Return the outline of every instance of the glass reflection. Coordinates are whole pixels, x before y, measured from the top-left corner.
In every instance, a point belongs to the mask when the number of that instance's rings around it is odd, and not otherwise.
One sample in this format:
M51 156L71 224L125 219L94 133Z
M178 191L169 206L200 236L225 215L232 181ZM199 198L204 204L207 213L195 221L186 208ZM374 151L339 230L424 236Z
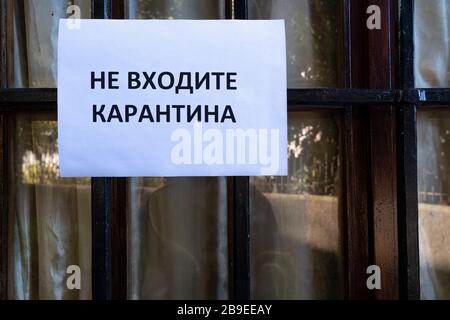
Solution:
M57 77L57 46L59 19L70 17L75 13L67 8L72 5L77 5L80 9L81 18L91 18L91 0L24 0L22 1L13 1L13 54L9 57L13 70L13 78L9 86L14 88L27 87L56 87Z
M129 183L129 255L128 260L129 298L134 299L228 299L227 197L226 177L211 178L158 178L132 178ZM224 18L225 9L223 0L127 0L126 5L127 17L131 19L217 19Z
M225 18L225 0L158 0L129 0L126 2L127 16L130 19L221 19Z
M341 183L341 150L340 137L341 125L339 115L331 112L297 112L289 114L288 129L289 147L288 156L289 175L285 177L251 177L251 241L252 299L336 299L343 298L344 285L340 187Z
M59 177L59 164L57 144L57 123L46 117L20 115L12 117L10 122L12 135L9 187L9 195L8 290L8 299L89 299L91 295L91 202L90 179L67 179ZM78 265L83 271L81 279L81 290L68 290L66 284L67 277L66 268L71 265Z
M418 152L418 182L419 204L419 242L420 264L420 283L422 299L450 299L450 249L448 245L450 238L450 193L450 112L442 110L436 111L426 110L418 112L417 130Z
M337 1L333 0L249 0L249 19L284 19L286 26L288 81L288 87L293 88L318 87L339 87L338 74L338 56L337 52L338 38Z
M129 298L134 299L228 299L227 224L227 198L226 177L219 178L134 178L130 180L129 200Z
M415 86L419 88L438 87L450 87L450 55L447 53L450 52L450 43L449 39L450 27L449 18L450 20L450 2L447 0L414 0L414 60Z

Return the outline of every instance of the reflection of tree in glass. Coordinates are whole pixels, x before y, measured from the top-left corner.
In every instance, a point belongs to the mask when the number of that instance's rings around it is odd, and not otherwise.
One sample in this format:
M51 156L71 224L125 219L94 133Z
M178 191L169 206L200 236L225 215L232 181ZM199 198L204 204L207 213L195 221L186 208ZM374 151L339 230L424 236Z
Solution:
M300 123L289 124L289 164L292 175L289 182L295 186L292 191L299 193L305 193L325 195L337 195L336 183L339 178L338 172L339 166L339 135L338 128L335 122L329 119L306 119Z
M419 201L421 202L446 205L450 204L450 166L448 165L450 162L450 136L450 113L443 111L427 111L419 112L417 129L418 133L418 177Z
M54 154L46 153L41 155L41 159L37 159L35 154L32 151L28 150L23 157L22 170L23 178L23 182L30 184L47 183L52 182L57 179L57 177L59 170L59 161L58 156L55 152Z
M130 0L128 7L128 14L130 18L145 19L214 19L223 16L223 1L219 0Z
M17 124L18 156L22 163L20 173L22 177L19 181L26 184L62 184L89 183L89 178L78 179L70 178L59 178L59 161L57 145L57 125L55 121L28 121L24 118L20 118Z
M330 195L336 196L339 192L338 188L340 176L340 144L339 121L335 117L325 113L324 114L312 112L302 112L297 114L290 112L288 127L288 164L289 176L285 177L263 177L256 179L259 189L263 192L275 192L299 194Z
M288 86L292 88L307 87L334 87L338 85L337 74L337 50L336 45L338 32L336 15L337 9L337 1L331 0L249 0L249 7L250 19L284 19L286 26L288 77Z

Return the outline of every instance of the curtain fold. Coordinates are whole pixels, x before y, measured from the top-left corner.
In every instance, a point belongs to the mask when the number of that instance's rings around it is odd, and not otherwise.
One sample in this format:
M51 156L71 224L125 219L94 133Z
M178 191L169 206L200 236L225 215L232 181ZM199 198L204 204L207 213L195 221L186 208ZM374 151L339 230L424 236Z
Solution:
M91 0L25 0L21 1L14 1L14 15L13 19L14 29L13 46L14 44L13 71L13 82L9 85L16 88L25 87L45 88L48 87L52 88L56 87L57 79L57 41L58 35L59 19L67 17L67 9L71 4L78 5L81 10L81 18L90 18Z
M131 202L129 234L129 297L134 299L227 299L227 260L227 212L226 199L227 195L226 178L131 178L130 198Z
M16 116L12 122L14 137L9 184L10 200L9 224L10 224L8 255L8 299L89 299L91 295L91 241L90 188L89 179L59 179L59 164L56 143L56 122L36 119L30 116ZM68 290L66 283L68 276L66 270L71 264L81 267L81 290Z
M450 24L449 20L450 14L450 3L445 0L415 0L414 28L415 54L415 86L419 88L438 87L450 87Z
M88 180L59 179L59 163L56 144L56 123L27 116L16 116L12 121L14 141L12 153L14 158L11 164L10 192L8 281L8 298L13 299L89 299L91 295L91 267L90 188ZM80 6L82 18L90 18L90 0L25 0L13 2L13 79L9 86L14 88L29 87L56 87L57 67L57 42L59 19L67 17L66 8L72 4ZM71 265L79 265L82 271L80 291L68 291L66 285L66 268Z

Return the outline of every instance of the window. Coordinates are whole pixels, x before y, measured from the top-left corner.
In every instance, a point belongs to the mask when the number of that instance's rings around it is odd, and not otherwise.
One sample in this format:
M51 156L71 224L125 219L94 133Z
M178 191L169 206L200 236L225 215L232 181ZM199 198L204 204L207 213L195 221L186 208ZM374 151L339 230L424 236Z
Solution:
M356 0L164 0L26 0L22 1L6 0L0 3L0 156L2 168L0 174L0 299L249 299L419 299L449 299L450 254L446 246L449 202L448 151L449 112L448 3L442 0L430 4L424 0L376 1L381 10L381 30L367 30L365 2ZM69 5L79 6L82 18L112 19L285 19L287 29L289 172L288 177L110 178L63 179L59 178L56 120L56 47L58 18L74 14ZM73 264L81 265L83 290L75 293L65 289L66 267ZM381 290L368 291L366 268L375 264L381 268Z
M448 239L447 227L450 223L450 219L447 213L450 203L449 197L450 179L448 163L450 151L448 143L450 131L449 114L450 109L446 106L419 106L417 114L418 184L419 218L420 282L420 293L422 299L450 299L450 249L444 245ZM425 88L444 88L450 86L450 61L448 57L448 20L450 16L450 9L448 1L435 1L430 4L422 0L415 0L415 16L416 21L414 33L415 46L414 77L416 87ZM439 100L438 104L448 104L444 98Z
M305 111L300 110L288 113L289 173L288 177L250 177L250 229L251 297L257 299L338 299L344 297L342 202L341 138L342 112L337 110ZM337 1L258 1L248 1L249 19L285 19L287 32L287 58L288 88L339 87L338 46Z
M9 191L3 195L4 208L2 210L7 225L2 223L4 244L9 243L3 249L1 259L3 264L2 295L10 299L90 299L92 295L91 282L91 184L90 178L70 179L59 178L59 160L58 155L56 113L54 108L42 107L42 103L30 104L20 101L17 107L6 113L2 113L4 148L4 189ZM5 16L5 11L1 12L4 26L8 26L7 46L9 53L2 71L8 70L8 77L3 77L2 88L43 88L56 86L56 67L57 35L59 18L65 17L70 1L28 1L9 1L3 9L7 8L12 15ZM78 265L83 270L82 291L69 291L66 286L66 268L71 265ZM90 17L90 1L77 1L83 17ZM36 94L41 89L33 89Z
M228 295L228 281L227 277L228 259L227 226L227 182L225 177L211 178L199 178L131 178L128 182L129 226L128 239L129 243L128 268L129 276L128 297L134 299L226 299ZM171 1L135 1L131 0L127 4L127 18L152 19L224 19L224 2L219 0Z
M85 270L89 270L91 258L90 197L90 178L62 179L58 177L58 157L56 141L56 122L49 115L17 115L11 117L9 121L12 142L10 151L11 159L9 167L10 212L9 217L11 227L9 236L8 269L9 298L24 299L49 299L90 298L91 290L90 277L88 271L83 280L81 291L67 291L65 279L67 265L78 264Z

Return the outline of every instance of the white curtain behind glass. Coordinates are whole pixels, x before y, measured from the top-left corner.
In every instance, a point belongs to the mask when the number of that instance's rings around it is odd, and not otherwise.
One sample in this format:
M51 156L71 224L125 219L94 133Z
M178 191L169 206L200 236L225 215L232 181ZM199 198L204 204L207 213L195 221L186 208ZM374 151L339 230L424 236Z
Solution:
M287 60L288 88L294 88L334 87L339 86L337 79L337 53L336 0L249 0L249 13L251 19L284 19L286 28L287 50Z
M130 178L129 213L128 289L130 299L228 299L228 254L227 231L227 186L225 177L199 178Z
M12 159L8 188L10 196L9 209L8 282L8 299L88 299L91 295L91 257L90 186L89 179L60 179L56 142L56 122L40 120L25 115L12 118L10 122L14 132L13 141ZM68 290L66 283L68 277L66 270L71 264L81 267L81 290Z
M415 86L419 88L434 87L446 87L450 86L450 22L450 2L446 0L415 0L415 33L414 37L415 41Z
M417 119L418 149L419 235L421 299L450 299L450 248L447 244L449 240L450 214L449 205L444 194L448 194L449 177L447 173L449 165L447 154L449 154L449 145L446 141L450 139L450 122L447 114L439 112L431 112L419 110ZM415 0L414 29L415 52L415 86L419 88L440 87L450 87L450 1L442 0Z
M88 181L62 180L57 176L59 166L56 145L56 123L23 116L10 121L14 126L13 147L14 163L12 164L9 190L11 194L9 223L8 294L9 299L88 299L91 295L91 272L90 185ZM73 2L62 0L24 0L14 2L14 13L13 58L14 76L10 87L56 87L57 35L59 18L66 18L66 9ZM80 266L82 271L81 290L68 291L66 285L66 268L73 264ZM82 17L90 17L90 0L74 0L74 4L81 6Z
M225 177L196 178L130 178L128 274L128 297L132 299L228 299L228 249L227 226L227 186ZM224 17L224 0L128 0L127 5L127 17L140 19L219 19Z
M57 75L57 42L59 19L68 17L66 12L68 7L72 3L81 7L81 18L90 18L90 4L91 0L77 0L73 1L65 0L25 0L21 1L14 1L14 65L14 74L13 83L9 86L16 87L56 87Z

